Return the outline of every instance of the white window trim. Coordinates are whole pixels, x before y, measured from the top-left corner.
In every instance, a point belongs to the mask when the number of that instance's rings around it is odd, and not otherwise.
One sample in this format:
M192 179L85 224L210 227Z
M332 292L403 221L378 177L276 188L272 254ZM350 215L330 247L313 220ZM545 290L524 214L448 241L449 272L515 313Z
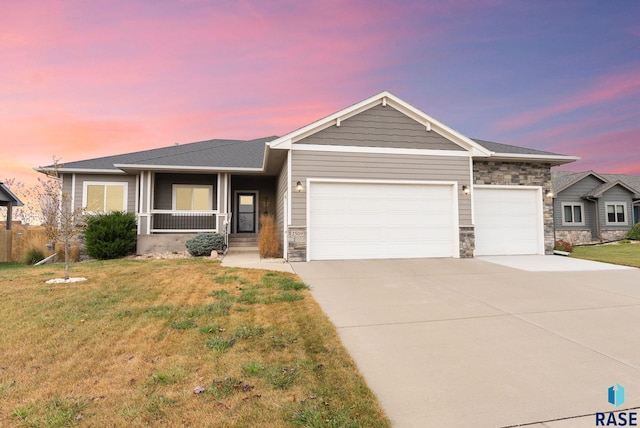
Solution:
M124 187L123 198L123 211L126 212L128 211L127 201L128 199L128 182L121 182L99 181L83 181L82 207L85 211L89 213L93 213L93 211L86 210L87 204L87 191L88 186L109 186L120 185ZM105 201L103 201L103 207L107 208L106 207L106 191L105 194ZM107 211L101 211L104 212L109 212Z
M629 219L628 215L629 215L626 202L610 202L605 202L605 225L617 226L628 225L629 223ZM610 222L608 218L608 206L617 206L620 205L623 207L623 212L625 220L624 222ZM615 207L614 210L615 213Z
M205 211L213 211L213 185L208 185L186 184L172 184L172 211L178 211L176 208L176 189L180 187L197 188L205 188L209 189L209 193L208 210ZM186 211L200 212L203 210L195 210L191 209ZM192 201L192 208L193 206L193 199Z
M585 213L584 204L579 202L563 202L561 204L562 226L585 226ZM565 206L572 206L572 216L573 214L573 207L579 206L581 210L581 216L582 222L574 222L576 221L571 222L567 221L565 217Z

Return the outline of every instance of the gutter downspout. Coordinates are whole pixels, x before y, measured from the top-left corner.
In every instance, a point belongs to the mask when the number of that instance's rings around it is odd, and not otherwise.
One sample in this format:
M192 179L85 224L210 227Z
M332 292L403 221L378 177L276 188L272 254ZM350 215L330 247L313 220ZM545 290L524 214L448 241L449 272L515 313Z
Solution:
M602 242L601 232L600 227L599 204L599 200L597 198L585 197L586 200L590 201L595 203L596 224L596 233L599 241Z

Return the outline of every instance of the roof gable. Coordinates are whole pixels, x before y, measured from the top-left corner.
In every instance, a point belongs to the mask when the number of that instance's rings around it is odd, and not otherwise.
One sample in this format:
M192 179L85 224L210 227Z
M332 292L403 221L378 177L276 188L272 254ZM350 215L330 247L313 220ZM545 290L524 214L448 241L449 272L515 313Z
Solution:
M342 121L338 126L337 122L327 128L317 132L296 142L296 144L331 145L342 145L360 147L386 147L391 148L464 151L465 149L435 132L428 132L425 126L397 110L390 105L384 106L380 104Z
M12 206L23 206L23 203L19 200L17 196L10 191L8 187L3 184L5 183L0 182L0 206L8 206L10 202Z
M630 193L632 199L640 199L640 177L621 174L599 174L593 171L578 172L558 171L552 171L552 184L554 193L558 194L581 183L584 187L584 181L588 179L593 181L587 186L588 190L582 192L581 197L595 198L599 198L609 191L614 188L619 187Z
M298 142L332 126L340 127L343 122L361 113L378 106L385 107L389 106L411 119L415 122L424 127L425 132L435 132L464 150L470 151L473 156L489 156L489 151L474 141L438 121L386 91L384 91L359 103L353 105L283 136L269 143L271 148L280 149L291 149L291 145Z
M556 195L579 182L588 177L592 177L600 181L601 185L607 182L607 179L593 171L589 171L578 173L567 173L560 171L554 171L552 174L552 183L553 191Z
M592 189L585 197L589 197L598 198L603 196L607 192L613 188L618 186L630 193L634 199L636 198L640 198L640 194L634 189L627 185L623 182L619 180L604 183Z

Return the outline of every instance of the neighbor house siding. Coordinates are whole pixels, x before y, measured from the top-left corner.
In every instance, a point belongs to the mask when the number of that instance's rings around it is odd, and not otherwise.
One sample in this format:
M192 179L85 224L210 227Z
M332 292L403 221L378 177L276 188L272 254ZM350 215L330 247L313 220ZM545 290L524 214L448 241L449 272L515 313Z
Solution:
M583 198L582 196L589 193L592 189L604 183L593 176L588 176L566 189L558 193L554 201L554 223L556 226L556 230L562 230L573 231L586 230L590 231L593 239L597 239L598 235L598 226L597 228L598 217L596 214L596 203ZM585 224L582 226L564 225L562 221L563 215L562 203L582 203L584 207L583 215Z
M342 121L339 126L334 125L295 143L300 144L331 145L365 147L377 147L463 151L464 149L436 132L426 130L426 126L418 122L389 106L377 106Z
M632 224L633 215L631 194L625 189L620 186L614 186L604 193L599 200L599 212L601 220L602 229L603 231L610 230L628 230ZM625 206L625 224L607 225L606 203L618 203L622 202Z
M471 225L471 198L460 191L462 184L470 185L470 163L468 157L438 156L417 156L413 155L321 152L311 151L294 151L290 153L292 157L292 168L291 185L294 190L298 180L306 185L307 178L347 179L376 180L436 181L458 182L459 218L459 225ZM292 226L306 226L306 206L307 188L302 192L292 191L292 220Z
M128 187L127 200L127 212L136 212L136 184L137 176L133 175L124 175L98 174L94 175L80 174L75 174L75 192L73 196L74 202L74 208L83 208L83 194L84 182L103 182L107 183L112 182L126 182ZM72 189L72 174L63 174L63 192L71 195Z

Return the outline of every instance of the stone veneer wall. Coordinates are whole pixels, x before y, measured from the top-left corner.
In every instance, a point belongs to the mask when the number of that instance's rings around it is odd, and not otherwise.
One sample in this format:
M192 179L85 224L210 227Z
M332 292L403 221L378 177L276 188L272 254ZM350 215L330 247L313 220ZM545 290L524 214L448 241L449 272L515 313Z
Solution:
M609 241L615 241L624 239L625 236L627 232L627 230L602 230L601 233L602 241L606 242Z
M297 262L306 261L307 239L307 234L306 227L294 227L290 226L287 232L288 240L287 244L288 246L287 260L290 262Z
M462 226L459 228L460 250L460 258L474 258L475 240L475 234L473 226Z
M551 189L550 163L526 162L492 161L473 160L473 176L474 184L479 185L514 185L541 186L543 190L543 214L545 254L553 254L554 239L553 216L553 203L552 198L547 198L544 194L546 190Z
M597 240L593 238L591 230L557 230L555 234L555 240L563 240L568 242L574 245L587 244Z

